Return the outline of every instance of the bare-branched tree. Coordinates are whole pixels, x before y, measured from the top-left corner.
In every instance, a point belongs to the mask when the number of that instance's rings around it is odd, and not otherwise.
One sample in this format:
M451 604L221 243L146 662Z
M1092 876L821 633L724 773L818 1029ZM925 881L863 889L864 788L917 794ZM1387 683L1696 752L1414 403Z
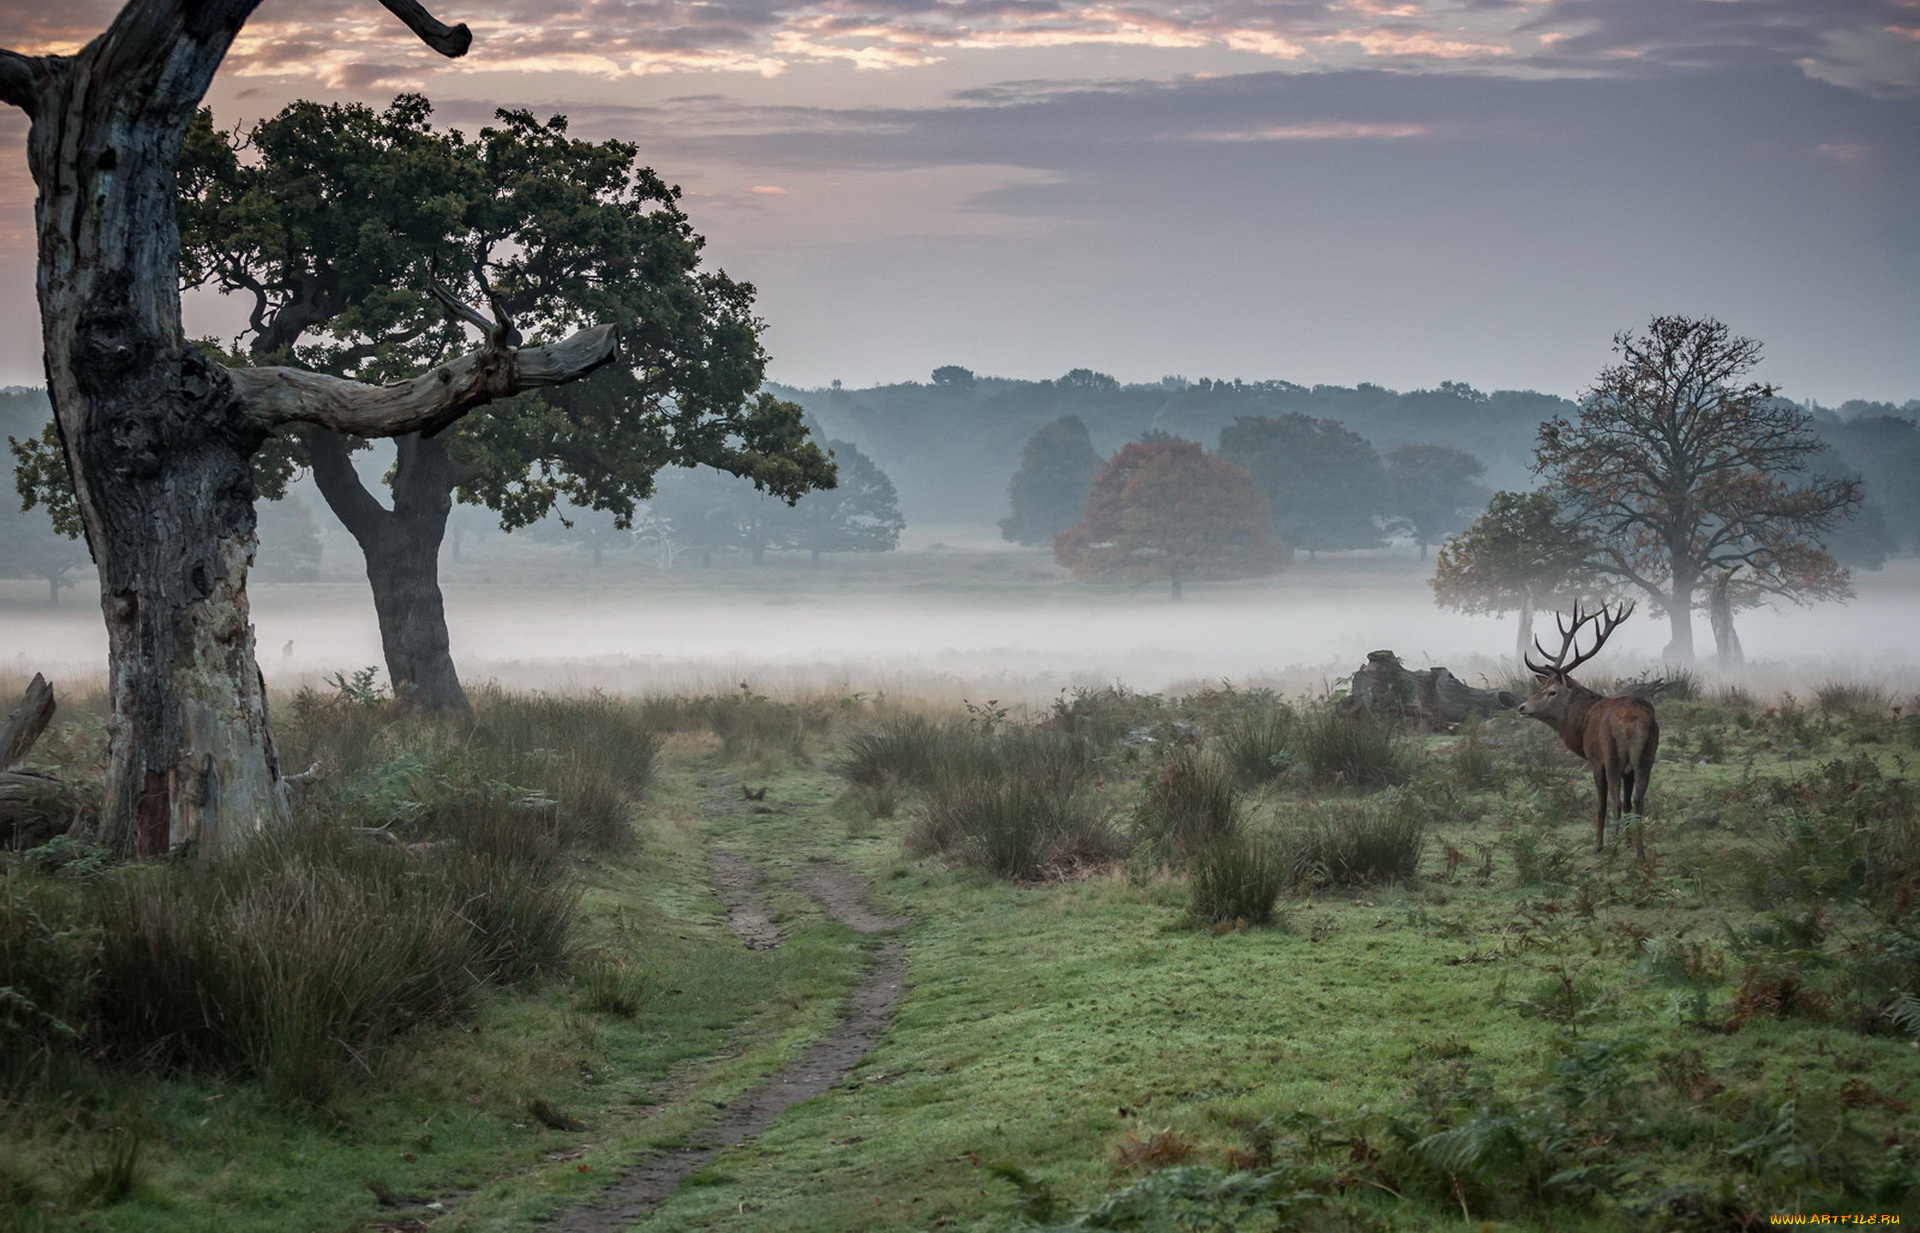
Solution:
M1860 487L1853 478L1817 475L1811 466L1822 447L1807 413L1781 398L1772 384L1745 380L1760 358L1760 343L1736 336L1716 319L1656 316L1643 332L1618 334L1613 345L1621 360L1603 370L1583 399L1577 420L1555 417L1540 426L1533 465L1601 548L1592 565L1599 573L1645 593L1666 613L1672 630L1665 656L1683 663L1694 658L1692 612L1704 594L1724 585L1712 608L1716 622L1731 630L1730 612L1742 597L1763 594L1805 602L1851 595L1848 573L1824 550L1824 538L1860 504Z

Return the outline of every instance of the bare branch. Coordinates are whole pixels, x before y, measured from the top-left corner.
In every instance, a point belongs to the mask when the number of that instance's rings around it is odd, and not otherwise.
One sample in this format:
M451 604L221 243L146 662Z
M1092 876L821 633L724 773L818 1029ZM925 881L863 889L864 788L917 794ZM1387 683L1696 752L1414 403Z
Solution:
M418 0L381 0L385 7L399 18L424 42L435 51L450 58L458 58L468 52L472 39L471 32L464 23L449 27L434 18Z
M349 435L372 438L419 431L431 435L449 426L471 409L525 390L562 384L586 375L613 359L618 349L611 326L594 326L549 346L505 350L489 347L453 360L413 380L378 386L288 367L235 368L229 372L251 415L267 424L312 423Z
M0 101L19 108L32 116L36 110L41 96L39 68L44 64L43 58L26 56L10 50L0 49Z
M482 284L495 315L494 319L489 319L472 306L465 303L443 282L435 276L430 283L431 293L446 306L453 315L480 330L489 347L500 348L519 346L521 337L494 289L483 281Z

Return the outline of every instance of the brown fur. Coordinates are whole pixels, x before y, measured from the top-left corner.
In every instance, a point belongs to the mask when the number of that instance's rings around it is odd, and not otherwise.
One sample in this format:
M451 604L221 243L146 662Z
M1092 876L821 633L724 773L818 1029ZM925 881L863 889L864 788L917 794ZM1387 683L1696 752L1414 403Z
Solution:
M1659 740L1659 727L1654 707L1647 698L1632 695L1604 697L1580 685L1561 672L1542 673L1540 689L1518 707L1519 712L1554 727L1569 750L1585 760L1592 774L1599 799L1596 827L1596 852L1602 851L1610 804L1617 830L1624 823L1623 812L1638 815L1643 821L1633 829L1636 854L1644 858L1644 799Z

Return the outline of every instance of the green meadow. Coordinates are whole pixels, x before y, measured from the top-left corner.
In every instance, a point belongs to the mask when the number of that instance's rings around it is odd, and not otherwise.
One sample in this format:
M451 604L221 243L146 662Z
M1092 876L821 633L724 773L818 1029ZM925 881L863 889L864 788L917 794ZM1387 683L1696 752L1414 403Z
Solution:
M1919 1216L1920 816L1907 763L1920 753L1920 718L1874 687L1834 680L1799 699L1678 683L1664 694L1644 863L1614 836L1595 854L1586 773L1542 726L1506 713L1439 735L1343 715L1333 701L1221 685L1172 697L1083 689L1036 713L871 696L564 697L482 692L471 720L403 716L364 677L281 701L283 761L321 769L299 788L297 827L227 864L123 868L68 840L8 855L0 935L5 1104L0 1120L0 1228L28 1230L515 1230L567 1224L636 1164L689 1146L835 1031L882 944L902 946L907 986L880 1041L841 1080L676 1180L645 1220L651 1230L1450 1228L1731 1229L1784 1213ZM780 944L751 950L731 930L709 857L745 857ZM859 933L829 916L809 888L822 868L857 877L872 908L910 921L895 933ZM68 705L39 758L76 776L99 758L98 711Z

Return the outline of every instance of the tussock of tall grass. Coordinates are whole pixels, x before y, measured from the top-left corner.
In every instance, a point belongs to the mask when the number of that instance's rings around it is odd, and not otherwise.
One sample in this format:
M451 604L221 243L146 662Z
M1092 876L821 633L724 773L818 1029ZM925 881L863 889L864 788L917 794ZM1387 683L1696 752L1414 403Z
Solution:
M503 802L547 816L550 829L564 846L614 852L630 842L633 801L652 784L661 740L638 706L602 696L512 695L490 687L474 691L472 716L399 716L383 705L367 705L343 691L330 696L306 690L295 696L277 738L290 766L319 765L320 775L301 791L308 808L415 839L433 835L448 818Z
M1264 784L1286 773L1295 759L1291 745L1297 716L1287 704L1276 702L1270 705L1229 714L1215 728L1218 748L1240 784L1250 786Z
M1824 715L1835 718L1866 718L1877 717L1885 713L1892 702L1886 690L1877 684L1856 681L1828 680L1815 685L1814 694L1817 709Z
M1240 813L1231 771L1223 762L1192 745L1176 746L1148 776L1133 816L1135 836L1154 860L1182 863L1202 852L1239 836Z
M1428 807L1409 791L1391 790L1371 799L1303 802L1283 821L1278 840L1287 862L1291 882L1341 886L1355 886L1404 880L1415 876L1426 844Z
M553 834L505 815L468 817L448 841L413 850L311 819L258 839L236 856L218 863L123 868L89 882L21 887L9 879L0 908L0 984L25 991L0 1010L45 1051L78 1050L117 1064L254 1075L272 1097L294 1103L323 1102L346 1072L410 1029L463 1017L482 984L523 979L563 964L578 897Z
M1297 723L1295 741L1297 757L1307 765L1315 783L1323 786L1377 788L1406 782L1412 773L1414 759L1406 739L1397 728L1360 712L1347 712L1328 707L1307 714Z
M332 697L306 693L287 708L281 748L322 768L296 795L297 822L220 861L94 870L86 877L6 878L0 918L0 1018L32 1054L72 1053L117 1065L175 1067L257 1077L271 1096L292 1103L322 1103L349 1070L372 1065L381 1048L414 1027L458 1019L471 1010L483 985L531 980L565 968L579 901L569 848L609 849L626 839L634 796L651 780L658 742L636 709L616 701L476 693L473 718L403 717L344 688ZM31 1078L16 1065L8 1083Z
M1233 923L1260 925L1272 922L1277 898L1289 879L1289 864L1284 854L1267 838L1237 836L1217 842L1193 856L1189 869L1190 913L1200 922L1211 925Z
M948 853L971 865L1013 880L1035 880L1055 869L1109 859L1119 848L1105 807L1090 789L1096 763L1087 740L1048 728L1015 727L992 731L961 724L941 725L928 768L924 802L906 837L907 848L918 854Z

